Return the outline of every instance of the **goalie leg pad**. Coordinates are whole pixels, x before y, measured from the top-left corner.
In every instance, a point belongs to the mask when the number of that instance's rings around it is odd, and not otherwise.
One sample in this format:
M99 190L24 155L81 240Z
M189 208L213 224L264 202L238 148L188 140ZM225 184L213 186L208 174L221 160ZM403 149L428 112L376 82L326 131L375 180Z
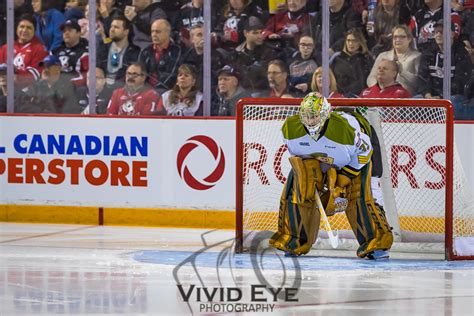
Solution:
M278 231L270 238L270 245L276 248L294 255L300 255L308 253L316 239L319 229L320 215L315 202L298 203L294 203L295 195L293 181L294 183L294 174L291 170L281 197L278 224Z
M292 167L292 171L294 172L294 183L293 183L295 195L294 203L303 203L311 201L315 201L314 200L315 189L317 186L318 190L322 190L323 186L323 177L319 161L315 159L306 159L304 160L299 157L293 156L288 159Z
M368 254L376 250L389 250L393 242L393 235L384 212L382 208L375 204L371 192L371 162L362 169L361 174L352 180L351 184L347 191L349 191L348 196L350 201L346 213L347 217L360 246L357 251L357 255L362 258Z

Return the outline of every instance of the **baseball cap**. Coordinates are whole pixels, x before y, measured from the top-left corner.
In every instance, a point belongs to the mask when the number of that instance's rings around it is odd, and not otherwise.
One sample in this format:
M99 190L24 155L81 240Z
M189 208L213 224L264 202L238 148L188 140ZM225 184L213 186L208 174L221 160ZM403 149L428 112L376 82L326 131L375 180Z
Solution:
M444 25L444 21L445 20L441 19L439 20L434 24L434 28L439 27L443 27ZM451 29L454 33L456 30L456 26L454 22L451 22Z
M58 57L54 55L47 55L39 64L39 66L44 67L49 67L53 65L61 65L60 61Z
M66 21L62 24L61 24L60 28L61 32L62 30L63 32L66 27L74 29L80 32L81 30L81 28L76 19L71 19Z
M229 65L225 65L217 72L217 76L219 76L223 74L229 76L233 76L239 79L239 75L235 68Z
M254 16L250 16L244 25L243 29L247 31L264 29L264 26L260 20L260 19Z

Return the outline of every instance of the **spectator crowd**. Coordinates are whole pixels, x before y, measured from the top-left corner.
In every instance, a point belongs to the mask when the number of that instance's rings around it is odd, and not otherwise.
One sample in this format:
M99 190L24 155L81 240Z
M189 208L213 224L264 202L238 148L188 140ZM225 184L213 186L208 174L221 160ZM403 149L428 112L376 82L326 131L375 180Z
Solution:
M203 115L203 68L211 67L211 115L234 116L237 101L244 97L300 97L311 91L322 92L322 18L319 0L288 0L274 12L269 11L268 0L212 0L211 42L212 52L210 65L203 64L204 46L204 0L96 0L97 20L94 26L89 25L89 0L14 0L15 34L13 63L15 71L15 112L90 114L88 73L95 70L97 114L197 116ZM330 97L349 98L443 98L444 54L451 53L451 96L457 119L474 119L474 89L472 64L474 60L474 0L451 0L451 28L443 30L443 0L330 0L329 69ZM0 111L5 111L7 90L5 65L7 61L6 29L6 1L0 9ZM94 32L97 45L97 69L89 68L89 32ZM451 52L444 52L443 44L446 31L452 38Z

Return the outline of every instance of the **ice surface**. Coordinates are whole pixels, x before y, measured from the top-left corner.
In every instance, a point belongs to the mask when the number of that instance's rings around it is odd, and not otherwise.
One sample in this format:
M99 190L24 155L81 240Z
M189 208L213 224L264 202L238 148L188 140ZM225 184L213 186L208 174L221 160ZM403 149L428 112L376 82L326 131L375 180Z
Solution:
M255 308L259 305L271 307L275 315L474 315L474 262L449 262L424 258L416 259L416 254L409 257L397 254L387 261L373 261L357 259L352 251L313 252L309 255L297 258L286 258L270 249L262 254L234 254L232 244L233 232L168 228L164 229L128 227L21 224L0 223L0 315L43 315L70 314L119 315L224 314L226 308L234 314L238 304ZM210 295L215 288L214 307L224 310L201 310L201 304L207 303L205 289ZM227 296L230 292L231 299L240 292L242 297L237 302L230 302ZM271 291L283 288L275 297ZM187 304L183 299L183 294L190 296ZM291 289L298 289L294 294Z

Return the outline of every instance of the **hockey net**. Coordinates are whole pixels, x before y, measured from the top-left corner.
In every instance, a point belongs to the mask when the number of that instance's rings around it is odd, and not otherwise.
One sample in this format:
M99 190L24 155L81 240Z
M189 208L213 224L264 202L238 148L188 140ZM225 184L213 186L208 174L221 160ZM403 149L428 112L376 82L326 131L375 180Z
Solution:
M445 252L447 260L474 259L474 212L472 192L467 182L453 139L453 114L451 104L443 100L360 99L333 99L329 102L334 108L349 107L353 109L360 108L374 127L381 143L384 171L380 183L383 193L384 205L390 224L393 228L395 241L394 247L409 251ZM236 248L237 252L245 251L257 232L273 232L277 230L279 201L282 189L290 168L288 160L289 154L282 140L280 128L287 117L296 114L301 99L244 99L239 102L237 113L237 159ZM332 229L337 231L344 241L341 246L355 245L354 237L344 213L338 213L329 218ZM324 247L327 234L321 224L318 241L313 247Z

